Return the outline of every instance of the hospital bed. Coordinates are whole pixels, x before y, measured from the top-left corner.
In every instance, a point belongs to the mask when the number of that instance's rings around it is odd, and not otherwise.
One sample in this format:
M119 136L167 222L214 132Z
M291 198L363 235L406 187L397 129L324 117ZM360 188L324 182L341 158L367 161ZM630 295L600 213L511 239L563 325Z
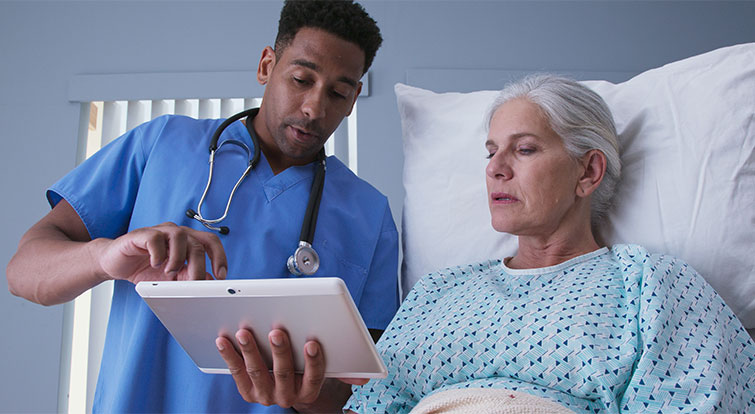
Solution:
M723 48L658 67L635 76L623 73L588 73L558 72L582 80L604 98L613 112L622 148L622 180L617 189L615 203L605 223L596 230L605 244L638 243L651 251L671 254L690 263L730 306L751 335L755 335L755 42ZM507 80L520 77L525 72L485 70L418 70L408 72L407 83L394 86L402 125L405 163L403 181L406 192L402 221L402 286L404 296L421 276L445 267L512 255L516 248L516 237L493 231L487 206L484 174L486 162L484 116L496 93Z

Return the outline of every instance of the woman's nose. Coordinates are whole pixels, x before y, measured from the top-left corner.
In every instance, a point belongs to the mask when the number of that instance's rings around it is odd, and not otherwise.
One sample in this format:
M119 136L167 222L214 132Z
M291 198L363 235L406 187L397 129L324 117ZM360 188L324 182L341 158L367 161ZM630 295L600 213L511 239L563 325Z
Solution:
M512 175L512 171L510 165L507 161L504 154L496 153L488 162L486 168L486 172L487 176L491 178L506 179L510 179Z

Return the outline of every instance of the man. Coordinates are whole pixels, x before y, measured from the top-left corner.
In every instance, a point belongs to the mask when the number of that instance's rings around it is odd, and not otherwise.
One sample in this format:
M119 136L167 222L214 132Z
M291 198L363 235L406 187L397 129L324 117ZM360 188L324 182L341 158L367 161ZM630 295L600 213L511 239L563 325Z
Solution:
M260 161L233 193L233 188L248 162L247 153L232 145L218 150L206 196L208 147L212 134L223 120L198 120L176 116L161 117L127 132L51 187L47 195L53 209L24 235L7 269L10 292L46 306L67 301L105 280L115 280L110 319L93 411L112 412L268 412L287 412L280 406L319 412L339 410L349 392L348 384L323 379L324 363L319 343L306 343L306 373L295 377L291 368L291 351L286 334L278 329L268 334L274 353L274 375L255 365L256 347L247 330L236 333L242 352L237 354L226 338L218 338L218 348L234 376L202 374L134 291L134 283L145 280L274 277L291 277L285 263L296 247L316 168L315 161L329 135L352 109L361 89L360 78L368 69L382 40L375 23L357 3L347 2L286 2L282 10L275 48L264 48L256 77L266 87L259 113L229 125L218 141L235 140L253 149L251 133L258 136L261 152ZM339 160L329 157L313 246L320 255L321 265L315 276L337 275L345 281L367 325L375 337L383 330L397 309L397 233L386 198L347 169ZM229 229L226 235L210 232L184 213L202 198L205 217L221 217L228 202L230 206L222 225Z

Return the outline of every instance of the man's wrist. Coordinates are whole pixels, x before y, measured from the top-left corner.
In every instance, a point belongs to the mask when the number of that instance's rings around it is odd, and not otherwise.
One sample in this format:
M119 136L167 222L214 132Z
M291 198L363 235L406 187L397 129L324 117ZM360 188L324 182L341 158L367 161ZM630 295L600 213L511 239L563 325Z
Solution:
M106 272L102 266L101 260L104 255L107 248L113 241L112 239L98 238L85 243L87 253L90 258L89 264L90 262L91 267L89 272L98 284L109 280L113 280L114 278Z

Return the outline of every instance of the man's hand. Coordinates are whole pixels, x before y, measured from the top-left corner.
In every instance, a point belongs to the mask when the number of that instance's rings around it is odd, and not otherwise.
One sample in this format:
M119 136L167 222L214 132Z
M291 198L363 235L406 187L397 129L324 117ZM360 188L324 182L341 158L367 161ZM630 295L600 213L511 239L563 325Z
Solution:
M272 352L273 368L271 373L263 360L253 336L249 330L241 329L235 335L241 353L237 352L230 340L224 337L217 337L216 345L221 355L228 366L237 386L239 392L246 401L268 405L276 405L286 408L297 406L322 406L318 400L324 382L325 362L323 353L318 342L309 340L304 346L304 355L305 365L303 374L295 374L292 350L288 335L280 329L274 329L267 335ZM348 384L341 383L339 395L332 399L332 409L339 412L350 392ZM366 379L350 379L349 382L357 384L366 383ZM329 395L321 397L335 397Z
M113 240L97 239L91 244L92 256L98 259L100 268L109 278L128 280L135 284L141 281L172 280L195 280L212 279L212 275L206 272L205 253L209 256L213 267L213 272L218 279L224 279L227 272L227 261L223 247L217 235L207 232L196 230L168 222L155 226L136 229Z
M221 355L228 366L237 386L239 392L246 401L259 403L267 406L274 405L288 408L298 403L312 403L317 399L324 380L325 361L319 345L316 341L309 341L304 345L305 367L303 374L295 374L292 351L288 336L281 329L274 329L267 335L272 352L273 369L271 374L261 355L251 332L241 328L235 335L241 354L236 351L228 338L220 337L216 338L216 345Z
M223 247L217 235L169 223L134 230L113 240L102 238L91 240L88 230L79 216L67 201L61 200L49 213L27 231L20 241L18 250L9 263L6 269L9 290L14 294L44 305L52 305L66 302L106 280L123 279L136 283L143 280L206 279L212 277L206 272L205 253L212 260L212 273L219 279L226 278L227 261Z

